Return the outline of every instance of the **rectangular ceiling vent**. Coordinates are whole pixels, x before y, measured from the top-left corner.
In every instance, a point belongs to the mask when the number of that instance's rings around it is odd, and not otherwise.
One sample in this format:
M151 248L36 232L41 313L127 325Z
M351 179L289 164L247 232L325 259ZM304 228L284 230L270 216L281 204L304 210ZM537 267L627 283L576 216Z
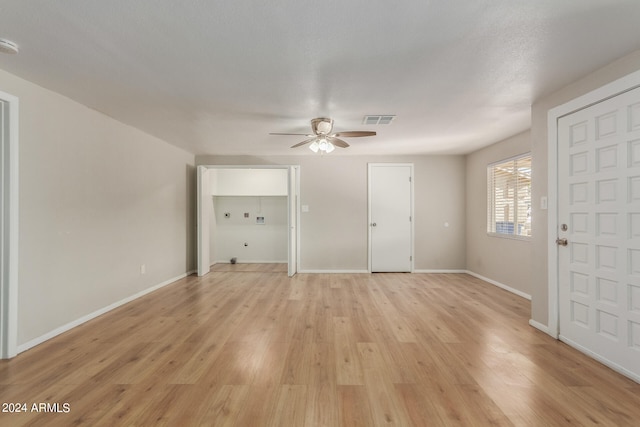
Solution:
M395 119L396 115L366 115L363 120L363 124L368 125L386 125L390 124Z

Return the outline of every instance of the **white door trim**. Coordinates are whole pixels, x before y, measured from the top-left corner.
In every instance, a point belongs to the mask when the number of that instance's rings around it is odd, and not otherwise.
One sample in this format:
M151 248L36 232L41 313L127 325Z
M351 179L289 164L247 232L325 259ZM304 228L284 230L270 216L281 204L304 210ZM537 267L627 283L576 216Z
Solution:
M197 276L203 276L209 273L211 265L210 260L210 231L209 218L211 214L211 196L210 185L209 168L205 166L197 166L197 190L196 201L197 223Z
M19 175L18 171L19 163L18 147L19 115L19 102L17 97L0 92L0 103L2 103L5 116L3 120L8 117L8 133L1 137L2 179L2 204L4 208L0 214L0 224L2 224L2 277L0 281L0 304L2 304L0 323L0 358L11 358L17 354L18 293L19 219L19 187L18 183Z
M548 323L546 332L555 338L559 338L559 298L558 275L558 248L554 241L558 235L558 150L558 120L562 117L583 109L633 89L640 87L640 70L628 75L554 108L550 109L547 116L548 128L548 221L547 237L548 257Z
M414 248L415 242L414 229L415 218L414 209L414 163L368 163L368 174L367 181L368 197L368 216L367 220L368 230L368 272L372 273L372 232L371 201L372 188L371 185L371 172L373 167L378 167L382 166L389 167L396 167L401 166L410 168L410 207L411 223L410 221L411 246L410 250L411 254L410 268L410 272L414 273L415 252Z
M300 229L299 225L300 209L299 195L300 169L299 165L199 165L197 176L197 249L197 264L198 275L202 276L208 273L210 268L209 261L209 249L210 240L208 222L204 220L210 215L211 195L205 193L209 192L208 177L206 177L207 183L203 182L207 171L211 169L286 169L290 178L293 173L293 181L288 177L288 204L289 208L288 223L289 234L288 239L288 276L296 275L300 265ZM291 238L292 229L295 235L295 239Z
M300 204L299 191L300 185L299 166L288 166L288 196L287 200L288 206L288 276L292 277L298 272L299 248L299 218Z

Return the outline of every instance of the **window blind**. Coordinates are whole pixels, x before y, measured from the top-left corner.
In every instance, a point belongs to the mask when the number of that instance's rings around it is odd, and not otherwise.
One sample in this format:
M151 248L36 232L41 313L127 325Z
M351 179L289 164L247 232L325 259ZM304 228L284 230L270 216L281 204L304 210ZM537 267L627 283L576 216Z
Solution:
M521 156L496 163L488 166L487 173L488 180L487 191L488 200L487 231L491 233L518 236L531 236L531 154Z

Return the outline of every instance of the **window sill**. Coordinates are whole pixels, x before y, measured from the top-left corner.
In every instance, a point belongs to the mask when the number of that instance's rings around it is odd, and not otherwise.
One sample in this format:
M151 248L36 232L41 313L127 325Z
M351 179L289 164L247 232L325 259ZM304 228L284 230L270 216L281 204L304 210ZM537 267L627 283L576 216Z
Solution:
M528 242L532 240L531 236L526 236L514 235L503 233L487 232L488 237L494 237L506 239L511 240L515 240L524 241Z

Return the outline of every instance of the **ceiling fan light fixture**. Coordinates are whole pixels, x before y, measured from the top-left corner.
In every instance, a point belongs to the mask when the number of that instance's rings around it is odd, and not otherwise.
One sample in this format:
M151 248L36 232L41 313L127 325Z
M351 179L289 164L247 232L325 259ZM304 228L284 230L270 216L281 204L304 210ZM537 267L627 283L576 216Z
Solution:
M12 54L16 54L20 51L19 50L18 46L13 42L12 41L0 38L0 51L1 53Z
M323 135L327 135L331 133L333 126L333 119L328 118L319 117L321 118L315 118L311 120L311 126L313 134L319 136Z
M320 121L317 126L317 130L319 134L323 134L325 135L330 133L332 129L332 122L330 121Z
M326 145L325 151L326 153L330 153L335 150L335 146L330 142L327 142L327 147Z
M333 119L320 117L311 120L311 124L312 134L288 133L270 133L270 135L303 135L309 138L290 147L295 148L308 144L310 149L315 153L320 152L321 154L333 152L336 147L345 148L351 146L341 138L362 137L368 137L377 135L375 131L350 131L332 132L333 128Z
M335 145L333 144L325 138L318 138L309 145L309 149L316 153L320 152L322 154L326 153L330 153L335 150Z
M335 147L333 143L324 138L321 138L319 144L319 148L321 152L330 153L335 150Z

